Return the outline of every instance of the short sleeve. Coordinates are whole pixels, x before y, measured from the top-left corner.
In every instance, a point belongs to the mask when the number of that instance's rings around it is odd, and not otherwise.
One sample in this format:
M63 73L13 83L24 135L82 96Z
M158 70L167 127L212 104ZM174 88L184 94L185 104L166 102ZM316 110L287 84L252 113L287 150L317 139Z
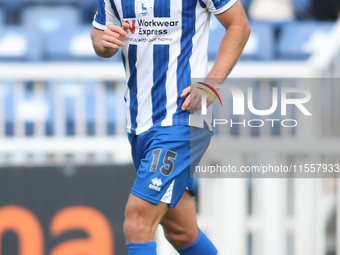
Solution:
M207 10L215 15L220 14L230 9L238 0L199 0L203 2Z
M121 26L121 22L117 16L118 14L117 12L115 16L115 12L111 4L111 0L98 0L98 7L96 13L94 17L93 23L92 23L94 27L100 30L106 30L108 25L114 25Z

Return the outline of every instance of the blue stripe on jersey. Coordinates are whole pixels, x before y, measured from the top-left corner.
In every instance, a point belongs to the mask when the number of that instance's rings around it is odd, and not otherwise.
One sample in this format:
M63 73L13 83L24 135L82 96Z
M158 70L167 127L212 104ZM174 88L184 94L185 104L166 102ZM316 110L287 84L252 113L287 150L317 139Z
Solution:
M212 1L214 5L217 10L221 8L231 0L212 0Z
M123 65L126 73L126 62L124 53L122 50L121 54Z
M158 0L154 2L154 17L161 17L159 18L166 17L170 17L170 0Z
M166 83L167 73L169 61L169 45L154 45L153 56L154 65L154 69L153 74L154 84L151 91L152 96L153 112L152 119L154 125L159 123L166 118L167 111L166 110L167 99L166 96Z
M183 89L187 87L191 84L191 69L189 60L192 54L193 43L192 39L195 33L196 8L197 1L182 1L182 24L181 47L181 53L178 58L177 81L177 90L178 96L182 93ZM184 120L188 120L189 113L180 109L185 100L185 98L178 97L177 102L177 110L173 117L173 121L178 120L182 121Z
M114 12L115 17L119 20L121 27L122 25L122 21L121 20L115 4L114 1L115 0L110 0L111 6Z
M135 11L135 0L121 0L123 15L124 18L136 18Z
M137 45L131 45L133 44L129 45L128 56L129 62L130 76L128 82L128 86L130 93L130 107L131 127L131 134L136 134L135 128L136 129L137 127L137 120L136 122L138 112L138 108L137 91L138 93L137 84L137 70L136 66L137 58Z
M202 8L206 8L206 4L202 1L204 0L199 0L199 3Z
M95 21L99 23L99 24L106 25L106 19L105 4L104 0L98 0L98 14L96 16Z

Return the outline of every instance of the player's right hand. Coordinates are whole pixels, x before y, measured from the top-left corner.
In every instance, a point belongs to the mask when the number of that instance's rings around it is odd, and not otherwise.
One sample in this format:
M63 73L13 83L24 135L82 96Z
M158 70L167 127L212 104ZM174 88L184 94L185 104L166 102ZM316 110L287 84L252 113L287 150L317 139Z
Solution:
M105 31L104 32L102 39L102 45L107 48L117 49L125 45L124 41L128 35L129 24L125 23L124 23L122 27L121 27L114 25L109 25Z

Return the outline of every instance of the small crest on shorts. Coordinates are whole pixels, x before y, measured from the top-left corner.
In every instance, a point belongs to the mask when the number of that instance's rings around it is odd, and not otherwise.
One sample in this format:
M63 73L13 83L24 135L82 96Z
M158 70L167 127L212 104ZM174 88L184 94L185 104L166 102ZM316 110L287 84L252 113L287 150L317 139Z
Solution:
M158 179L157 177L151 180L153 185L160 186L163 184L161 179Z
M163 184L161 179L160 179L156 177L151 180L152 184L149 184L149 188L155 190L159 192L161 190L160 186Z

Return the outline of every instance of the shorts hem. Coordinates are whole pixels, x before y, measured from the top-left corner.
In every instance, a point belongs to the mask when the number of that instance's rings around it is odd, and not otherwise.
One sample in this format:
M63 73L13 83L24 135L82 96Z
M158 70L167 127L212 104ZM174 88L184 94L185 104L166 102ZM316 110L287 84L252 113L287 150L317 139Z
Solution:
M158 205L161 201L162 200L158 200L144 194L138 191L133 188L132 188L130 193L140 198L153 204ZM170 208L175 208L175 205L176 207L177 203L170 202L172 203L168 204Z

